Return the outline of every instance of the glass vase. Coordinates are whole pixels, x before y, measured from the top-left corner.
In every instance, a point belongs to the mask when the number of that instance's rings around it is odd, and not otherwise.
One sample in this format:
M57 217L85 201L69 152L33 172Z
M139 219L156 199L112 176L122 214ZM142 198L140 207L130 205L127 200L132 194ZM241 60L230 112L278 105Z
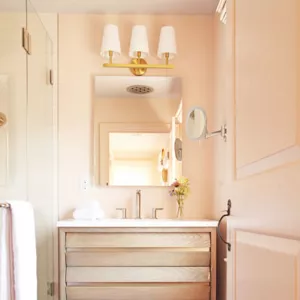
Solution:
M177 219L182 219L184 216L184 197L182 196L178 196L177 199Z

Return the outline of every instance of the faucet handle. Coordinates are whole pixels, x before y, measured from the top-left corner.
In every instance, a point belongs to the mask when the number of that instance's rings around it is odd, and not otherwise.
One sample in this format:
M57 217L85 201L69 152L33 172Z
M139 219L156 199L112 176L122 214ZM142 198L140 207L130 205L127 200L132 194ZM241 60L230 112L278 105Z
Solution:
M153 208L152 211L152 219L158 219L157 215L157 211L159 210L163 210L163 208Z
M127 209L125 208L116 208L116 210L118 210L122 211L122 219L126 219L127 217Z

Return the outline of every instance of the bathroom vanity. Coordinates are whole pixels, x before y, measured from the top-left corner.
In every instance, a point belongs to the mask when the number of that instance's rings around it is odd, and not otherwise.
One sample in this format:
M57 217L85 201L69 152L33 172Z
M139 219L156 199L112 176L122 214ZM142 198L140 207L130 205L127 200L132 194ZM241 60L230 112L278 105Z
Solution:
M108 219L101 221L58 221L59 234L60 294L60 300L133 300L137 299L150 300L216 300L216 221L163 220Z

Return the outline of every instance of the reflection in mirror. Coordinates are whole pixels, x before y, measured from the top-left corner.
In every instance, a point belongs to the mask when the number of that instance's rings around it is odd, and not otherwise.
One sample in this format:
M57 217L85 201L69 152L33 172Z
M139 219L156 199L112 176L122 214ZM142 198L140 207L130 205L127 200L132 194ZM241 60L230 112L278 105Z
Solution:
M182 161L182 142L180 138L176 138L175 140L174 147L175 156L178 161Z
M170 135L167 133L109 133L109 148L110 154L109 178L110 185L128 185L157 186L166 184L168 178L163 176L167 176L169 163L169 150L168 152Z
M182 118L181 79L174 77L143 77L121 76L96 76L95 80L94 117L94 175L96 184L112 186L167 186L181 175L182 165L181 159L176 151L175 140L182 140Z
M204 110L202 108L198 107L193 107L188 114L186 125L187 136L191 139L202 139L206 137L207 129L207 123L206 114Z

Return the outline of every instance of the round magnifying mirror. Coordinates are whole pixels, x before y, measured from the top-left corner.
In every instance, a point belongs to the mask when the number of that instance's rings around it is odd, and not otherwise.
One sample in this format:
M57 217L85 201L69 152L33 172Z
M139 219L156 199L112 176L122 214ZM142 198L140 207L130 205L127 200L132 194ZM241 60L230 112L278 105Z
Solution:
M175 156L178 161L182 161L182 143L181 139L177 138L176 139L174 143L174 148Z
M193 139L203 139L206 137L207 131L207 119L205 111L200 107L192 107L187 116L186 125L186 131L188 138Z

